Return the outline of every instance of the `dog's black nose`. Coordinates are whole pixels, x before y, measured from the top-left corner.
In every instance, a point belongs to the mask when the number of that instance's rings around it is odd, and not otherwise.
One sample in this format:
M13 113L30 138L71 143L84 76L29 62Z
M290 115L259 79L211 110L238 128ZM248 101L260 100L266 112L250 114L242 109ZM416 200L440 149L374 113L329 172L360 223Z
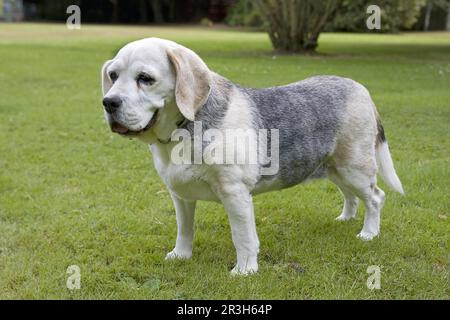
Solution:
M121 105L122 104L122 100L118 96L114 96L112 97L108 97L104 98L102 102L104 107L106 111L107 112L111 114L115 112Z

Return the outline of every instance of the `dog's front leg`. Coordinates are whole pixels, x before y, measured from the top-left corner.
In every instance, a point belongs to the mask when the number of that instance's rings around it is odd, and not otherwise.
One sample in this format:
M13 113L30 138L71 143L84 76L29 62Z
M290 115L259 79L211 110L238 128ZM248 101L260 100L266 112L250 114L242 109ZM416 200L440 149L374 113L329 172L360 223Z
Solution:
M234 274L242 274L244 275L257 272L258 268L257 256L259 251L259 242L256 229L253 204L251 196L246 188L242 187L236 187L230 192L221 195L221 199L228 214L232 232L232 239L237 252L237 263L230 273Z
M181 199L177 196L171 192L171 196L173 201L176 212L177 226L177 236L175 248L170 252L166 256L166 260L173 259L187 259L191 258L192 254L192 247L194 232L194 218L196 202L194 201L188 201Z

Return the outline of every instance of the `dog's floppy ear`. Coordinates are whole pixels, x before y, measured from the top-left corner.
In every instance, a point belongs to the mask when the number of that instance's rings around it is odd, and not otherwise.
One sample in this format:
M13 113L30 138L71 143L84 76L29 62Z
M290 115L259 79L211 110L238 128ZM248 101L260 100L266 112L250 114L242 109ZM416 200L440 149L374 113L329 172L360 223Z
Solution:
M178 48L172 48L167 50L168 57L174 67L176 75L175 95L176 103L183 116L189 120L194 121L196 112L204 105L209 95L211 87L210 71L206 65L195 53L188 49L183 47Z
M109 91L112 86L112 82L109 77L106 73L106 70L113 60L109 60L104 63L101 71L102 89L103 97Z

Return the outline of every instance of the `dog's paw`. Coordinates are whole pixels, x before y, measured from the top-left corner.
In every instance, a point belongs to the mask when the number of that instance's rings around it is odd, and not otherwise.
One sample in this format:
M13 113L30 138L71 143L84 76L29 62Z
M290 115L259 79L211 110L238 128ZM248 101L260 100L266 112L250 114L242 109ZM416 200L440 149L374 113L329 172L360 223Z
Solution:
M257 265L245 267L240 267L237 265L231 270L230 274L233 276L245 276L253 274L257 272L258 271L258 267Z
M359 238L364 241L369 241L373 240L377 235L378 237L378 233L368 232L363 230L356 236Z
M192 253L190 252L182 252L175 249L174 249L166 255L165 260L174 260L178 259L180 260L185 259L189 259L192 257Z
M355 219L356 217L354 214L353 216L351 215L342 214L334 219L337 221L348 221L352 219Z

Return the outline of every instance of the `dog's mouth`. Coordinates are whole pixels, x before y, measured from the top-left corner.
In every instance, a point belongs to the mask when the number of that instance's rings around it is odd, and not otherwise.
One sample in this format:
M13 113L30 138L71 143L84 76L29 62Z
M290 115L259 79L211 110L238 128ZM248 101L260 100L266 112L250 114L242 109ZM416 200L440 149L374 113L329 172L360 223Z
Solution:
M126 136L134 136L139 135L145 132L151 128L155 123L157 119L158 110L156 110L148 123L143 129L135 131L136 130L131 130L117 122L114 121L111 126L112 133L113 132L118 133L118 134Z

